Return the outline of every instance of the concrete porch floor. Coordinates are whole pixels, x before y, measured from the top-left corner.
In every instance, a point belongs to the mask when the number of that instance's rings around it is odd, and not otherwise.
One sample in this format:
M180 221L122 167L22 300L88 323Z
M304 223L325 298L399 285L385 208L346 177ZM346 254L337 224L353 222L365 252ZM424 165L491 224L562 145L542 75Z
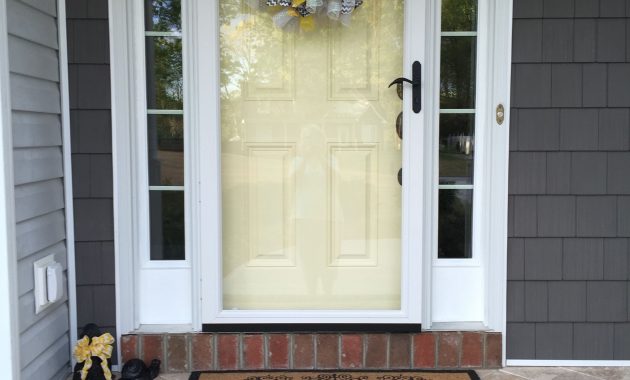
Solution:
M505 368L494 370L476 370L482 380L520 380L524 379L533 380L562 380L566 379L585 380L592 380L596 379L607 380L630 380L630 367L505 367Z
M593 380L597 379L602 380L630 380L630 367L507 367L502 369L490 370L476 370L482 380L521 380L525 379L532 380ZM159 376L157 380L188 380L189 374L182 373L178 374L164 374ZM119 374L116 374L116 378L119 378Z

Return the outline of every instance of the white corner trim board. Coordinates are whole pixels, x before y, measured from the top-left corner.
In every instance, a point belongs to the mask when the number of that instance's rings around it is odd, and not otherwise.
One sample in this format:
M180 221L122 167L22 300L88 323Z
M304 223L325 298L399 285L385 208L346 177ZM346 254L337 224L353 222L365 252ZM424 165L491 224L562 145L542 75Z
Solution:
M490 287L489 292L488 315L492 324L498 326L502 333L502 355L503 365L506 366L507 304L507 253L508 199L510 120L510 108L512 52L513 1L496 0L495 5L494 38L495 38L493 51L495 67L494 95L492 101L492 106L502 104L505 108L505 119L503 125L495 127L493 136L495 155L493 162L494 170L498 175L493 180L493 185L491 189L490 199L502 199L493 210L490 219L502 226L495 231L489 244L492 252L499 253L489 260L489 283L495 285Z
M132 174L130 166L130 146L131 106L132 98L127 85L130 75L128 52L130 48L127 41L128 30L127 19L127 13L130 2L123 0L109 0L108 9L110 52L112 132L112 143L114 234L116 301L116 318L117 334L116 338L119 342L121 335L136 329L135 316L137 312L135 304L134 289L135 274L133 253L134 248L132 223L123 210L131 210L131 186ZM121 344L117 345L118 357L121 357Z
M20 379L20 365L19 354L17 282L16 278L17 270L15 235L14 196L13 169L13 141L12 136L9 79L8 44L6 10L6 0L0 0L0 146L0 367L7 378Z
M70 356L73 365L74 363L74 358L72 350L77 340L77 335L78 331L77 320L76 281L75 259L73 195L72 164L69 93L68 60L66 20L66 11L65 0L57 0L57 19L59 46L59 65L61 100L61 114L63 146L64 186L66 235L67 269L68 299L70 328Z
M516 359L506 359L506 366L511 367L585 367L607 367L630 366L630 360L538 360Z

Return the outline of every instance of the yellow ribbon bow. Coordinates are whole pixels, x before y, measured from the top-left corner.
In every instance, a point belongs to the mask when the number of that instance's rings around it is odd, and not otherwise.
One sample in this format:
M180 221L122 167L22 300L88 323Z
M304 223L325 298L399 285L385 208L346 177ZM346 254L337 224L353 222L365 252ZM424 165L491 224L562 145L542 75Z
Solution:
M106 333L98 337L93 337L90 344L90 337L85 336L77 342L74 351L74 355L78 363L84 362L84 365L81 371L81 379L84 380L87 378L88 372L92 365L92 355L101 358L101 367L103 370L104 375L107 380L111 380L112 376L107 361L111 356L113 349L112 345L115 341L111 334Z

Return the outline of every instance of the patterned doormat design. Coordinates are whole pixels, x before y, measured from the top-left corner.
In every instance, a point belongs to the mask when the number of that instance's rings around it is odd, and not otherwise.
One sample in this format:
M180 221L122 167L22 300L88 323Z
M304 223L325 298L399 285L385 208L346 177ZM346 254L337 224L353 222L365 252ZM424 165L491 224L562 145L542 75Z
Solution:
M190 377L190 380L479 380L479 377L474 370L451 370L403 371L359 371L353 372L336 370L334 371L223 371L193 372Z

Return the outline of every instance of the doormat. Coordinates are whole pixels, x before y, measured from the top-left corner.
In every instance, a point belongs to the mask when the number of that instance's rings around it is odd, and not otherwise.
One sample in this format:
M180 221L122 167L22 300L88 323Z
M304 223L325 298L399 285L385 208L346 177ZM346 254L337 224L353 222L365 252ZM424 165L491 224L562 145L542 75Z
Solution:
M481 380L474 370L434 370L412 371L393 371L389 370L383 371L378 370L366 371L336 371L219 371L193 372L190 377L190 380Z

